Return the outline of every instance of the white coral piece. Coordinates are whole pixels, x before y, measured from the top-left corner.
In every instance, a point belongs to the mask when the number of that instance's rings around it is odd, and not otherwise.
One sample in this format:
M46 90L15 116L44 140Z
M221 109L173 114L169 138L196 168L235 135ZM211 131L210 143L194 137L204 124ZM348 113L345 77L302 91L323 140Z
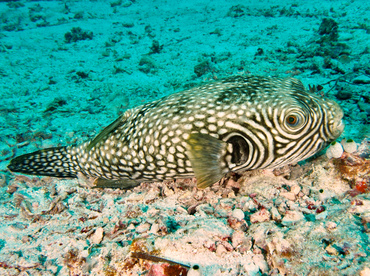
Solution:
M327 157L330 158L340 158L342 156L344 149L343 151L343 146L335 141L331 143L326 152Z
M343 139L341 142L342 145L345 152L350 153L352 153L356 151L357 149L357 144L354 140L350 139L346 140L347 139Z

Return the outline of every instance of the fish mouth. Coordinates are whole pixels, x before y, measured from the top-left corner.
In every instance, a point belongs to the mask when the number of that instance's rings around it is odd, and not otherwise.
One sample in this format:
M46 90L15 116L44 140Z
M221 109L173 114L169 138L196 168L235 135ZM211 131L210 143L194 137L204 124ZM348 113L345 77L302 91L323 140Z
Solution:
M334 123L333 128L333 136L335 136L335 139L339 137L343 132L345 127L345 124L343 120L341 120L343 119L339 120L339 122Z
M334 103L334 105L332 109L333 119L334 121L331 127L331 132L334 137L333 138L334 140L340 136L343 132L345 127L345 124L343 120L344 113L341 107L336 103Z

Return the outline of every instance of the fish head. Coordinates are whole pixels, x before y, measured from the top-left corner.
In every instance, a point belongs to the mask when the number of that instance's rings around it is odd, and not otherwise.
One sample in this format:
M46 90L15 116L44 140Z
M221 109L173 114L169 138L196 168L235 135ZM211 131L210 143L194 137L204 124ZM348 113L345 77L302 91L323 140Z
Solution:
M291 94L289 99L285 99L287 107L285 111L281 113L283 115L280 122L286 129L289 134L302 134L302 137L317 137L317 139L322 141L326 145L339 137L343 133L345 125L343 119L343 110L338 103L328 98L306 91L301 91L298 93Z
M344 129L343 116L343 110L336 102L306 90L299 80L290 78L284 79L272 80L257 93L254 100L253 111L247 110L244 116L239 117L240 123L236 124L237 134L234 130L226 139L228 143L232 144L231 163L229 167L234 171L252 170L262 168L274 168L289 164L296 163L317 153L342 134Z
M319 152L343 133L345 125L343 121L343 111L339 104L332 100L302 89L297 90L293 89L287 93L280 95L278 101L281 100L281 105L278 104L273 117L275 129L271 132L273 133L275 159L273 163L274 167L298 162L307 158Z

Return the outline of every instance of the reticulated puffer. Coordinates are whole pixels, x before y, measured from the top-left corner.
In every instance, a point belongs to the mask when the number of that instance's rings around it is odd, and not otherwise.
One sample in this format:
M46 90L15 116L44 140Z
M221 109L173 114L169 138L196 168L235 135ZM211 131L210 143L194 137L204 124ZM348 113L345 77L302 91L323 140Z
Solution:
M307 91L299 80L292 78L277 78L246 76L235 76L173 94L156 101L142 105L127 111L92 140L78 145L45 149L13 158L8 167L12 172L60 177L77 177L77 173L96 178L95 185L99 187L131 188L144 181L151 182L179 178L196 177L198 188L205 188L220 180L226 173L267 168L275 168L305 159L320 151L343 132L344 126L342 121L343 111L337 103Z

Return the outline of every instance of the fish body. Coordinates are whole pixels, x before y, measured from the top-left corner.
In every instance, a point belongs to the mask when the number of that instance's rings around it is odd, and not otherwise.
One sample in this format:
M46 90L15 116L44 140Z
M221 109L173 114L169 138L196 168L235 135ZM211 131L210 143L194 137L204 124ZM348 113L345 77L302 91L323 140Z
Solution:
M97 178L97 187L108 187L131 188L143 181L150 182L177 178L196 177L198 187L204 188L218 181L227 173L266 168L275 168L305 159L320 151L343 132L344 126L342 122L343 112L339 105L331 100L323 98L306 90L299 80L292 78L278 78L243 76L235 76L173 94L158 100L127 111L92 140L79 145L46 149L17 157L11 161L8 167L13 172L61 177L77 177L78 173Z

